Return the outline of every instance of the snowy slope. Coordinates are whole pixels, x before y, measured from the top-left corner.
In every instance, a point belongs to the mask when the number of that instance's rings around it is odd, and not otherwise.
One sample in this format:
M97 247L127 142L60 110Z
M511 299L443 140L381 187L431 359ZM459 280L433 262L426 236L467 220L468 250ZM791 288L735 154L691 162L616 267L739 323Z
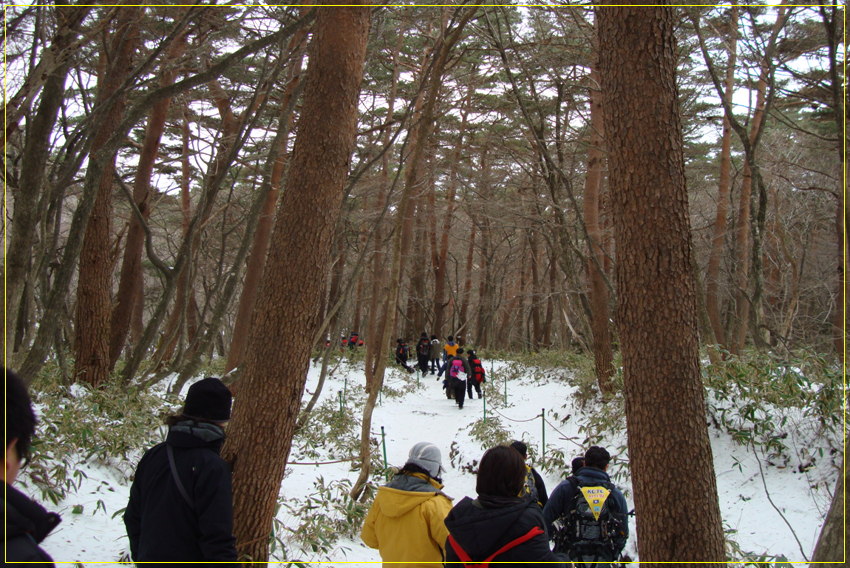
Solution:
M827 509L836 474L825 459L803 474L794 467L777 468L762 459L763 483L758 461L749 449L734 443L729 435L712 428L712 442L721 508L725 526L741 551L774 556L784 555L792 561L804 561L797 538L804 552L809 555L819 532L821 520ZM384 396L373 414L373 436L379 440L382 425L386 433L386 449L389 465L403 466L409 448L419 440L437 443L443 454L445 492L456 499L475 495L475 477L461 468L482 456L483 446L469 434L472 424L483 416L484 400L467 400L463 410L446 398L438 380L428 374L416 388L416 377L392 368L386 378L387 392L408 390L403 396ZM117 467L83 463L77 466L82 473L79 490L55 506L47 505L63 517L63 523L41 545L59 562L116 561L128 552L121 515L112 516L126 506L130 483ZM546 445L562 448L567 461L580 453L585 434L579 431L582 421L582 411L571 406L572 387L555 378L519 376L508 381L508 406L504 407L504 391L490 392L487 413L492 423L493 416L515 438L524 440L538 456L544 432L540 415L543 408L547 411ZM315 483L320 476L326 486L345 478L353 482L358 475L347 462L323 465L289 465L281 491L281 498L302 501L316 492ZM289 560L330 563L343 561L364 564L380 561L380 556L357 539L339 539L326 553L301 549L283 534ZM357 405L365 378L361 370L344 364L326 381L321 398L338 401L340 391L346 391L346 405ZM277 517L285 526L295 529L303 521L283 506ZM290 462L331 461L341 456L304 458L295 447ZM317 366L310 369L305 400L309 399L320 374ZM540 471L550 493L559 481L557 473ZM636 558L635 520L633 516L627 552ZM624 490L630 508L634 506L629 482L621 476L616 482ZM612 449L625 444L624 432L611 439L602 442ZM31 483L24 490L44 503L39 491ZM563 424L552 416L552 411L573 416ZM770 503L767 492L796 533L797 537ZM498 376L505 363L493 363L497 385L503 385ZM626 455L614 455L618 460L628 460ZM83 510L75 515L72 510L81 505ZM273 556L281 560L279 547ZM131 464L120 464L125 471Z

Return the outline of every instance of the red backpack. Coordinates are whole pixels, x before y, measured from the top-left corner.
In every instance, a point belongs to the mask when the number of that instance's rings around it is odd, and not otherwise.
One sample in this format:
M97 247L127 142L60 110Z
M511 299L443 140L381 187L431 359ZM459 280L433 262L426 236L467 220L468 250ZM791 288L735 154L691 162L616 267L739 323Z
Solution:
M481 363L480 359L475 359L470 361L472 367L473 375L475 379L478 383L482 383L486 382L485 375L485 369Z
M546 534L540 527L535 526L524 535L506 544L481 562L473 562L469 556L460 546L450 533L449 538L449 543L465 568L487 568L490 562L497 556L527 541L540 534Z

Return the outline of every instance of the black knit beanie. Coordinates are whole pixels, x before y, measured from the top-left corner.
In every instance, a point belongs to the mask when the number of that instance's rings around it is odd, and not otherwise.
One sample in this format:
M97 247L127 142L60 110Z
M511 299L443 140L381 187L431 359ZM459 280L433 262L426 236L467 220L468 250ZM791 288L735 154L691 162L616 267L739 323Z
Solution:
M209 377L201 380L191 386L188 391L184 407L183 414L189 417L209 420L213 422L224 422L229 420L231 415L232 395L230 391L218 378Z

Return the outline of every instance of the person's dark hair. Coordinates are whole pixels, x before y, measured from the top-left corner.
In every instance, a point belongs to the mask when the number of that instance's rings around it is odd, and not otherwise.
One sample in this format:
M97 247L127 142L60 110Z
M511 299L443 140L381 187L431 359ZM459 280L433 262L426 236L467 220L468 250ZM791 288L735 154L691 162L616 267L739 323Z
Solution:
M22 380L12 371L4 367L5 372L6 430L6 448L10 446L12 440L17 438L16 446L17 452L24 464L28 463L30 456L31 437L34 433L37 422L28 391Z
M525 458L527 457L527 445L521 441L515 440L509 445L515 449Z
M462 348L458 348L457 353L457 355L460 355L464 353L466 351Z
M610 454L606 449L598 446L592 446L586 451L584 462L585 467L593 467L599 469L604 469L608 464L610 460Z
M450 335L448 337L448 341L453 341L454 337Z
M439 339L437 337L437 336L432 334L431 336L431 340Z
M399 470L398 474L414 474L412 473L424 474L428 479L433 479L439 483L442 483L442 479L439 477L431 477L430 473L424 468L414 463L408 462Z
M524 460L517 450L509 446L496 446L486 451L480 462L476 485L476 492L480 495L511 497L517 497L525 484L527 472Z
M585 460L584 456L580 456L573 458L571 463L572 475L576 475L579 470L585 466Z

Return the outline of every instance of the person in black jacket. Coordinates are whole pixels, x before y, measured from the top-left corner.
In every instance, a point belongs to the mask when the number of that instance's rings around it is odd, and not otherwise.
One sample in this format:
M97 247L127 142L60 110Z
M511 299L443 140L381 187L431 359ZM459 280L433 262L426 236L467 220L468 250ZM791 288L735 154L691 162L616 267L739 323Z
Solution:
M236 562L237 554L233 532L233 516L231 474L228 466L219 454L225 438L224 426L230 417L232 399L230 390L216 378L206 378L190 386L182 415L170 418L167 423L170 427L166 441L148 450L139 462L131 488L129 503L123 516L130 543L131 559L137 562L194 562L200 564L208 562Z
M416 347L417 357L417 364L423 376L428 374L429 368L431 344L426 333L424 331L421 335Z
M542 509L546 504L548 500L548 496L544 481L537 471L533 467L526 465L527 474L526 479L526 485L528 497L538 502ZM527 460L527 446L524 442L515 440L511 443L511 447L517 450L522 456L524 461Z
M476 486L478 498L474 500L466 497L455 506L444 521L450 534L446 546L446 567L456 567L482 563L499 562L498 568L514 566L518 567L541 566L557 566L566 561L566 557L551 552L541 510L537 503L521 496L526 478L526 467L521 455L514 449L508 446L497 446L488 450L481 459Z
M6 451L4 475L5 486L5 516L6 522L5 545L5 558L7 566L16 566L18 562L37 563L49 566L54 565L51 557L37 545L62 521L58 515L48 511L12 486L21 468L29 459L31 437L35 431L36 419L26 387L21 379L13 372L4 368L5 374L6 404Z

